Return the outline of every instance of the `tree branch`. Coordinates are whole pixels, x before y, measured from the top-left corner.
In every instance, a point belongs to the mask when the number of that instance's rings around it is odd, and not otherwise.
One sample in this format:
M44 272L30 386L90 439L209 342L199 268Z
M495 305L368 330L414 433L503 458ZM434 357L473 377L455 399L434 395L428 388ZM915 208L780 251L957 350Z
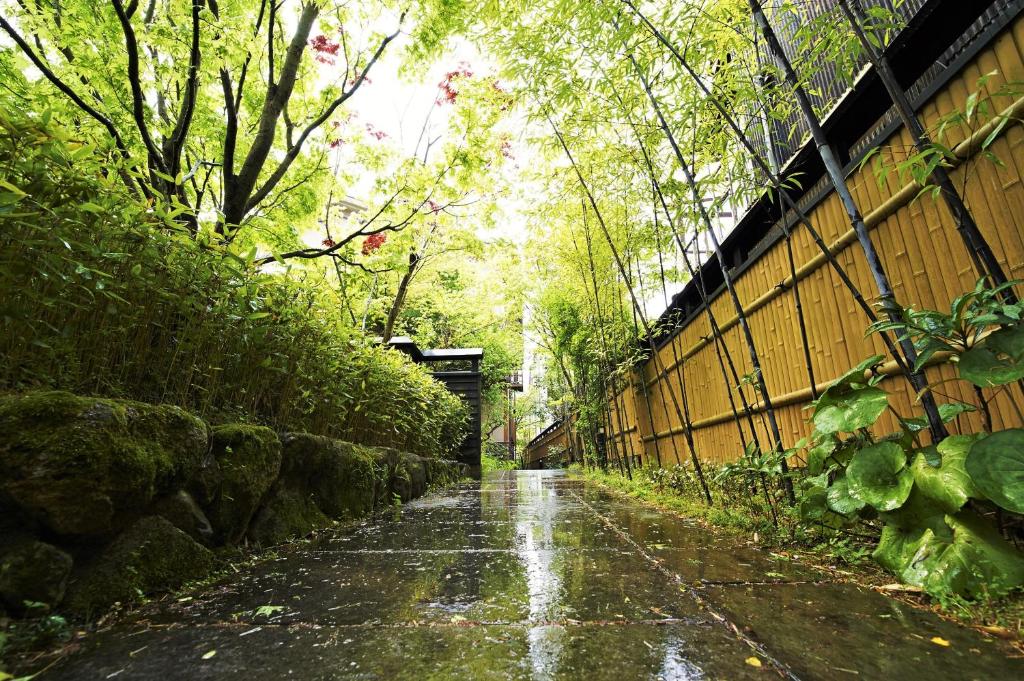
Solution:
M4 17L0 14L0 26L11 38L28 58L53 85L85 113L98 122L107 130L124 159L130 161L130 153L121 135L110 119L88 104L71 88L58 77L40 58ZM144 182L138 182L139 188L148 199L151 195Z
M121 25L124 36L128 60L128 79L132 94L132 103L133 117L149 156L149 165L166 174L167 170L160 153L150 134L146 120L145 98L141 85L138 42L130 21L130 16L126 11L121 0L111 0Z
M178 119L170 139L167 157L168 173L176 178L179 169L181 156L185 141L193 118L199 83L199 70L201 61L200 40L200 13L205 3L204 0L192 0L192 29L189 66L189 73Z
M314 248L305 248L273 256L269 256L256 261L256 265L260 266L276 260L282 260L294 258L310 259L328 256L332 256L349 243L360 236L369 236L386 232L396 232L400 231L410 224L420 213L420 209L428 203L429 197L425 198L407 215L400 221L396 223L389 222L381 227L373 229L366 228L376 221L404 190L404 187L397 192L370 218L362 223L360 228L333 245L324 249Z
M382 55L388 44L394 40L400 33L400 28L393 33L385 37L378 46L376 50L351 87L347 90L343 89L342 94L331 103L321 114L305 127L294 144L290 146L281 162L259 189L254 192L245 205L244 213L247 213L262 201L274 188L278 184L301 151L303 145L309 136L333 115L337 108L355 94L365 80L368 73ZM402 13L399 20L399 26L404 19L406 13Z
M229 70L223 67L220 71L221 83L225 102L226 120L226 125L223 149L223 167L225 182L233 182L234 174L234 159L237 140L238 122L238 114L233 95Z

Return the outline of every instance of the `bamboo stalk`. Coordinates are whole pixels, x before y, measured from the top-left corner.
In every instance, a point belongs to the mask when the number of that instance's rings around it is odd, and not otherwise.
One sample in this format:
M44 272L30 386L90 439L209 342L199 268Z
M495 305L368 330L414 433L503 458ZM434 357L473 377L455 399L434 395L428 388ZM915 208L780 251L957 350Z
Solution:
M794 214L798 223L803 225L825 258L871 323L877 321L877 316L858 288L837 260L806 214L789 194L783 181L756 149L735 118L714 95L685 57L653 24L637 7L632 0L620 0L629 7L660 43L666 47L702 93L721 115L736 138L746 150L759 170L765 174L773 188L779 195L786 209ZM889 333L879 333L879 337L889 353L902 367L909 382L915 384L910 369ZM779 224L785 232L789 227L786 215L781 214Z
M625 269L622 263L621 258L604 221L593 195L558 128L548 115L548 121L573 168L583 190L597 218L599 225L612 254L619 272L624 273ZM703 491L707 505L711 505L713 500L703 472L703 468L694 447L691 429L687 428L687 441L690 447L691 460ZM641 315L646 337L649 341L656 364L660 364L660 357L653 345L653 335L646 319ZM687 424L690 420L687 413L685 421L673 391L669 391L681 421ZM630 286L629 291L633 305L639 310L640 308L634 292ZM684 399L684 410L686 404Z
M622 453L614 442L614 426L612 422L611 409L607 407L607 397L609 393L608 378L611 374L610 370L607 338L604 332L604 322L600 302L600 292L596 278L590 233L586 221L586 214L584 209L582 222L585 232L590 275L594 289L594 304L597 317L597 326L602 347L603 358L601 376L602 399L601 403L606 413L605 419L607 424L605 440L606 449L611 444L616 456L616 462L622 475L627 475L622 463ZM619 422L619 430L622 430L620 417ZM612 432L613 436L609 437L607 432ZM615 415L619 415L617 408ZM586 278L584 274L584 283Z
M652 433L656 431L653 417L651 401L646 384L641 373L640 384L645 402L649 423ZM655 457L659 468L662 468L662 462L659 443L655 439ZM643 283L640 271L639 255L637 255L637 280L642 292L643 289ZM634 333L639 337L639 326L635 310L633 310L633 323ZM660 249L659 251L659 261L660 259Z
M693 265L689 261L688 248L684 245L655 173L653 162L635 122L630 115L621 94L602 68L602 72L606 77L633 133L641 152L643 167L651 180L654 197L654 215L655 239L657 244L663 294L668 309L668 302L660 242L658 207L659 202L691 278L696 277ZM736 425L741 443L745 451L747 443L732 394L732 385L725 370L720 344L729 356L729 350L719 329L715 317L708 301L701 274L699 281L699 294L711 327L716 351L725 384L727 397L736 418ZM740 393L754 441L760 447L751 412L741 389L738 388L739 379L733 366L735 382ZM674 340L670 340L674 356L673 369L680 366L679 355ZM678 325L677 321L673 326L673 336ZM732 367L731 354L728 361ZM657 384L662 385L660 379ZM696 236L691 243L695 242Z
M736 291L711 220L703 203L695 176L680 149L657 100L654 96L647 79L632 53L627 53L627 57L632 64L658 118L660 125L668 140L691 191L693 200L714 246L715 255L722 272L726 287L737 313L746 344L754 374L763 399L766 404L766 412L774 449L780 452L786 451L783 442L762 370L759 356L751 329ZM791 480L788 475L788 465L783 457L781 464L783 475L783 486L790 503L795 503L795 496Z
M766 18L759 0L748 0L755 22L765 39L772 57L783 72L785 80L796 97L799 109L807 123L825 169L856 234L881 300L881 307L892 320L899 321L900 308L887 274L848 185L834 150L821 126L805 89L801 84L774 31ZM916 393L921 395L921 402L926 414L933 439L936 443L948 436L925 377L918 371L913 370L918 355L909 338L902 337L897 340L910 371L910 379Z
M893 102L906 130L910 133L916 149L922 153L934 148L933 144L905 93L897 80L888 58L885 53L876 49L866 34L867 19L859 0L839 0L839 4L860 44ZM958 232L979 274L991 278L993 284L997 286L1007 282L1007 278L1001 266L944 166L939 164L930 173L930 180L939 187L942 198L953 218ZM1018 299L1009 286L1003 293L1004 300L1012 305Z

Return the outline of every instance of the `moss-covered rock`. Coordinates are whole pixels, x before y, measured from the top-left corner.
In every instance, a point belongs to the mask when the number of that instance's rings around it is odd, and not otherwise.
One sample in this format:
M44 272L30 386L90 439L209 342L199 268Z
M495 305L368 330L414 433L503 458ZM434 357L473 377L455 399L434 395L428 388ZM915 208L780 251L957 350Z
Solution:
M282 477L301 478L321 510L329 517L337 519L361 517L372 511L382 491L386 473L386 468L381 456L375 449L338 440L301 433L289 433L282 437L283 451L283 460L288 466L287 474L282 463Z
M454 461L442 459L428 459L423 459L426 475L426 481L428 486L444 486L453 484L457 482L465 476L464 465Z
M127 525L158 496L177 490L198 468L207 450L207 428L202 421L177 407L116 400L80 397L64 392L39 392L0 398L0 509L14 510L56 534L81 537L108 535Z
M386 467L379 453L372 448L332 439L330 447L321 461L318 473L312 480L311 489L317 504L326 515L335 519L352 519L369 515L381 500L386 478Z
M0 552L0 601L9 612L20 614L30 608L25 604L40 604L46 610L53 609L63 599L73 562L71 556L52 545L36 540L17 541ZM34 605L33 611L39 607Z
M209 520L204 512L190 494L184 490L179 490L174 493L157 500L149 510L148 515L155 515L163 517L180 530L184 532L196 541L207 546L214 545L214 531Z
M427 487L427 472L425 460L416 455L384 447L383 451L388 470L387 485L387 493L389 500L397 496L403 503L423 495Z
M77 571L69 585L65 601L65 609L77 615L87 617L103 611L115 603L128 604L137 602L143 595L179 587L185 582L203 577L212 569L213 554L162 517L148 516L138 520L114 540L94 559Z
M301 433L289 433L282 436L282 456L279 478L263 507L256 513L247 536L262 544L276 543L292 537L305 535L314 528L326 525L333 519L348 519L367 516L384 495L387 468L382 456L375 449L329 438Z
M317 506L308 490L299 489L282 481L278 481L271 490L266 501L256 513L248 529L247 535L250 540L265 547L280 543L292 538L305 536L315 529L327 526L331 521Z
M215 544L236 543L242 538L260 504L279 475L282 461L282 447L277 435L269 428L243 424L231 424L216 427L211 430L212 456L200 471L192 484L213 528Z

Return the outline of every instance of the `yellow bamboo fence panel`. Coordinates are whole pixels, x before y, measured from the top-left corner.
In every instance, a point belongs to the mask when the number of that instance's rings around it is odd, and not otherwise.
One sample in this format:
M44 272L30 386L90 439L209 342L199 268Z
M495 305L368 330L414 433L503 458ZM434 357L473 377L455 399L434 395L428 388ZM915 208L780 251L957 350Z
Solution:
M632 462L674 464L676 451L685 463L690 453L669 390L689 405L695 448L702 462L721 463L736 459L743 450L729 401L730 392L741 410L738 391L724 382L707 315L702 311L658 351L666 375L658 376L651 360L609 398L605 429L610 464L629 456ZM951 299L974 286L976 277L970 259L945 206L926 195L915 199L921 189L890 174L880 184L870 164L851 173L848 179L901 304L917 308L948 309ZM764 376L787 447L810 433L806 408L811 398L784 242L779 240L738 276L734 282L753 332ZM1024 127L1014 119L988 149L1003 162L997 165L980 153L981 143L994 128L994 121L950 131L946 142L959 156L951 174L1009 277L1024 278ZM793 242L814 373L820 388L868 356L885 353L879 338L863 336L868 321L802 226L793 230ZM983 74L995 72L984 88L992 94L1007 83L1024 81L1024 19L1018 19L989 44L918 111L927 127L952 110L961 110ZM839 199L832 193L813 207L809 217L854 282L869 300L876 289ZM718 295L710 304L740 376L751 371L748 352L739 331L735 311L727 295ZM955 380L953 367L940 363L925 370L930 381L937 385L938 401L975 402L971 386ZM882 382L895 411L903 415L921 414L908 385L890 363L882 369L891 376ZM1007 390L992 399L993 428L1024 426ZM883 142L883 157L898 161L913 152L910 138L901 128ZM1017 95L993 98L993 106L1017 119L1024 116L1024 99ZM771 442L759 398L748 387L745 399L758 406L753 417L760 442ZM982 427L979 413L961 416L951 427L951 432L969 432ZM880 433L897 429L895 417L887 412L877 425Z

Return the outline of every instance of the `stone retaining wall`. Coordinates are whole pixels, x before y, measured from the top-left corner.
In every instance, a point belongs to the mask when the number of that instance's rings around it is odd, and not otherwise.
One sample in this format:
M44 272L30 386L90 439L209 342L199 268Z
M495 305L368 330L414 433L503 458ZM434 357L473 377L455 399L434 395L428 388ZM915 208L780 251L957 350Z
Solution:
M302 433L276 433L268 428L244 424L212 426L176 407L119 400L81 397L63 392L39 392L0 398L0 608L15 616L58 610L91 618L116 603L129 604L150 593L175 588L212 571L218 551L241 544L271 546L339 521L367 516L376 509L422 495L430 484L448 484L462 477L459 464Z

